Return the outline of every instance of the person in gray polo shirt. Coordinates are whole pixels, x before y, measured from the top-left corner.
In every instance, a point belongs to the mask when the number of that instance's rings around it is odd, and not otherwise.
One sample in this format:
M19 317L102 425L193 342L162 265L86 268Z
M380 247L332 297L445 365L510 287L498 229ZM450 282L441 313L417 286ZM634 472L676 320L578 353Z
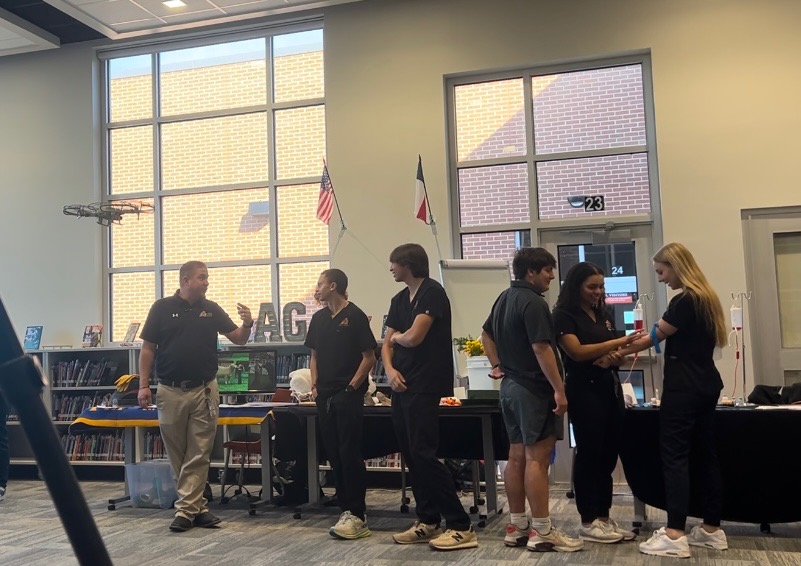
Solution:
M156 401L159 413L160 432L177 482L178 499L175 504L175 517L169 528L176 532L184 532L194 527L212 527L221 521L210 513L203 493L207 478L218 419L219 395L216 379L217 365L217 334L222 334L235 344L242 345L247 342L253 325L252 313L246 306L238 304L237 311L244 324L239 328L218 304L205 298L208 287L208 269L203 262L189 261L180 268L180 289L172 296L157 300L151 308L141 333L143 343L139 359L140 383L138 402L145 409L151 404L150 378L155 363L158 386Z
M583 541L568 536L551 525L549 510L548 470L556 439L563 439L563 415L568 410L558 353L554 326L549 307L542 294L549 289L550 283L554 278L555 258L544 248L521 248L515 255L513 261L514 282L496 300L482 330L482 342L492 367L490 378L501 379L500 404L510 443L509 458L504 477L511 518L504 541L507 546L525 546L532 551L574 552L583 548ZM532 520L528 521L525 512L526 498L531 508Z

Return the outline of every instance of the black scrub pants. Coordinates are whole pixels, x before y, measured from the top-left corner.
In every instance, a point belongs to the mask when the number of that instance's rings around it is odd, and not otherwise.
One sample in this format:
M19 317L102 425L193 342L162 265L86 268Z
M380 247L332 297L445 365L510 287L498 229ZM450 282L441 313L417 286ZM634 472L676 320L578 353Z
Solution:
M669 528L684 531L690 502L691 463L694 477L703 482L704 490L704 523L719 527L722 513L722 484L718 456L716 450L714 426L718 393L701 393L696 390L674 390L666 389L661 400L660 409L660 441Z
M590 523L600 517L609 517L613 492L613 472L616 467L622 435L622 426L625 407L618 377L611 373L600 378L590 379L585 376L568 376L566 383L566 393L568 401L568 415L573 428L576 445L576 450L573 468L573 480L577 507L582 523Z
M365 521L366 472L362 450L363 424L363 396L359 391L349 392L342 390L335 393L322 394L317 397L319 431L325 452L331 465L334 477L338 503L342 511L348 511Z
M410 473L410 480L416 504L416 514L422 523L431 525L440 523L443 516L448 530L466 531L470 528L471 522L459 499L452 476L445 466L437 457L439 438L439 395L403 392L392 394L392 417L394 430Z

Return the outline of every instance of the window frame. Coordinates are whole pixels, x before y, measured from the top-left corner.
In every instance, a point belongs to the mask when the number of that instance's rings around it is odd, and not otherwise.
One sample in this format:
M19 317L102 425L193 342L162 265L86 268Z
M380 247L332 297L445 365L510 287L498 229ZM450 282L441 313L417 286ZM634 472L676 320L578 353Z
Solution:
M463 73L444 76L447 118L448 178L452 244L455 257L463 257L462 238L463 234L530 230L532 246L538 246L543 231L578 229L607 229L650 224L652 246L661 246L662 222L658 172L651 60L649 50L615 57L588 59L494 71ZM646 144L576 151L535 154L533 102L531 76L587 71L636 64L641 65ZM569 217L543 220L539 219L539 201L536 163L582 158L645 153L647 158L649 190L651 208L650 213ZM458 156L455 91L458 86L512 79L523 79L526 151L523 155L458 162ZM459 196L459 171L463 169L526 163L529 187L529 222L462 226Z
M163 282L163 272L178 270L181 264L163 263L162 198L181 195L234 191L245 189L266 189L269 193L270 254L268 258L258 259L205 262L209 268L267 265L270 269L272 303L281 316L280 268L285 264L327 262L331 261L330 232L328 228L328 254L320 255L279 257L278 211L277 206L279 188L296 185L319 185L322 177L322 162L319 173L313 176L276 178L277 162L275 115L277 111L315 106L327 107L325 93L322 97L293 100L289 102L274 102L274 76L273 37L318 30L323 33L323 53L325 30L321 16L294 23L287 22L270 25L249 26L239 30L224 30L214 33L192 34L160 41L137 41L95 50L97 59L99 124L96 128L100 165L100 201L104 203L152 198L154 209L154 264L112 268L112 230L103 231L101 253L103 259L102 282L104 324L108 331L106 341L113 343L113 312L112 277L119 273L152 273L155 278L153 302L172 293ZM239 115L264 112L267 123L266 153L269 165L267 177L263 181L164 190L161 185L161 126L165 124ZM160 116L160 53L253 39L265 39L266 87L267 99L264 104L166 116ZM111 195L110 131L131 126L151 126L153 139L153 190ZM151 86L152 114L149 118L111 122L110 108L109 65L110 60L148 54L151 59ZM259 305L249 305L256 314ZM118 321L124 327L129 321Z

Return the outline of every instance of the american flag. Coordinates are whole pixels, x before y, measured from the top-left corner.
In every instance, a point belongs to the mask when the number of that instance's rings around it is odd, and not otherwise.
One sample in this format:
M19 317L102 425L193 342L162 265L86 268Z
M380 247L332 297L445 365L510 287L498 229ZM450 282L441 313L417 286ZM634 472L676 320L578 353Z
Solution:
M329 224L332 214L334 205L333 186L331 182L327 167L327 165L324 165L319 195L317 211L316 217L324 223Z

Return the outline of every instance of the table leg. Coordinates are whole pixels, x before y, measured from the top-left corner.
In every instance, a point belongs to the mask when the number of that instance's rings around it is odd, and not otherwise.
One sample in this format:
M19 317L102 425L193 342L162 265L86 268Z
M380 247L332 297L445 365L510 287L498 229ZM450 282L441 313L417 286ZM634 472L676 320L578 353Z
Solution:
M261 501L251 502L249 506L249 515L254 517L258 508L265 505L271 504L273 500L273 476L272 472L271 437L269 427L269 417L265 417L260 426L261 450Z
M636 497L633 497L634 512L633 527L636 529L635 532L638 532L639 528L647 521L647 508L644 502L643 502Z
M131 464L135 463L135 432L137 429L133 427L126 427L123 429L124 447L124 464ZM109 499L107 509L111 511L115 510L120 503L130 502L130 497L127 480L127 470L124 473L124 495L120 497Z
M309 415L306 417L307 427L307 467L308 481L307 481L309 504L316 504L320 502L319 467L317 457L318 453L317 446L316 423L316 415Z
M481 415L483 449L485 468L486 500L487 515L498 513L497 496L496 463L492 438L492 428L491 415Z

